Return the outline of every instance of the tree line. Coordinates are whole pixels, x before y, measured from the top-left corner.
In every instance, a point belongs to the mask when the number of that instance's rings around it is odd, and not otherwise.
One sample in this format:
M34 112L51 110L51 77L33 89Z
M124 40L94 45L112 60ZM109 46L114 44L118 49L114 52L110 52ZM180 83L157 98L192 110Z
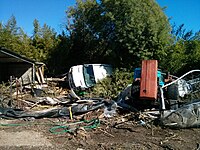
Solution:
M178 26L170 25L169 20L164 12L164 8L162 8L153 0L99 0L77 0L75 5L66 10L66 21L62 33L58 34L51 27L46 24L41 25L36 18L33 22L33 32L31 36L28 36L23 30L23 29L17 26L17 21L15 16L11 16L9 20L4 24L0 22L0 46L7 48L36 61L41 61L45 63L47 67L46 73L49 75L54 75L66 73L71 66L79 64L90 63L108 63L117 68L125 68L132 71L134 67L139 67L142 59L158 59L160 68L169 71L174 74L180 74L186 71L199 68L200 60L200 31L195 32L184 29L184 24Z

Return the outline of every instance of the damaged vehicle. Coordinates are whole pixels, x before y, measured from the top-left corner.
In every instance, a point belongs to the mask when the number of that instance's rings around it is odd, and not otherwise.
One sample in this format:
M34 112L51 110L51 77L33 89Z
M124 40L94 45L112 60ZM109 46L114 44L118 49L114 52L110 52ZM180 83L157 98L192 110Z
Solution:
M199 121L200 113L200 96L199 92L200 86L200 70L196 69L197 70L192 70L186 73L180 77L173 76L168 73L161 72L158 68L158 60L142 60L142 68L136 68L134 71L134 78L133 82L126 87L120 94L116 103L121 107L128 110L137 112L141 111L150 110L155 110L159 111L159 117L161 122L164 126L181 128L196 127L200 125Z
M82 64L84 65L80 65L72 66L69 71L68 76L69 85L71 89L76 89L83 90L89 88L93 86L100 80L101 80L110 75L112 75L112 73L113 69L111 65L107 64Z

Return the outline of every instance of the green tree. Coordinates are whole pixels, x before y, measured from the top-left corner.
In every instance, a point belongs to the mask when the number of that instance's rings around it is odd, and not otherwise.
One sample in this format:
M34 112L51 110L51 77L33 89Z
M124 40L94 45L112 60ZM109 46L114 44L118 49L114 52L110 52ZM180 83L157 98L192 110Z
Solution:
M15 17L13 16L11 16L9 20L8 20L6 24L1 24L0 33L0 46L1 46L5 47L9 49L13 49L16 52L20 50L21 42L22 42L18 36L19 33L21 29L17 26L17 22Z
M21 28L17 26L17 22L14 16L10 16L12 17L8 20L6 24L0 24L0 46L4 47L27 57L28 58L38 61L41 61L45 63L50 56L49 56L52 50L56 47L58 43L56 35L56 32L52 29L46 24L43 25L43 27L40 27L39 21L35 19L33 24L34 28L33 35L32 37L29 37Z
M52 49L54 49L54 46L55 48L57 44L56 33L54 30L45 23L41 28L39 22L36 18L33 23L34 28L33 32L32 41L32 46L35 47L35 51L34 49L33 53L35 56L36 60L46 62L50 54Z
M40 29L40 25L38 20L36 19L34 19L33 24L34 29L33 32L33 36L35 39L38 35L39 36Z
M62 34L59 34L57 37L57 46L50 52L47 63L48 67L48 74L52 76L52 75L56 75L61 74L68 72L70 66L72 65L69 62L70 56L69 58L70 44L69 36L66 35L63 30Z
M14 16L11 16L9 20L4 24L1 23L0 32L0 46L4 47L13 51L19 54L26 56L26 57L34 60L36 58L33 52L35 48L31 45L32 43L32 41L30 37L25 33L24 33L23 29L17 26L17 22Z
M67 29L71 35L71 40L72 44L71 55L82 63L87 62L103 62L107 61L114 64L118 66L127 67L131 67L138 63L142 59L157 59L162 60L166 54L165 47L169 44L170 38L170 26L167 18L157 3L153 0L128 0L102 0L98 1L92 0L78 0L76 6L70 8L67 13L68 21L69 24ZM73 63L78 63L76 62L70 61Z
M172 74L176 74L180 75L190 70L195 69L200 69L199 67L200 59L200 33L199 31L193 34L192 30L187 31L184 27L184 24L179 25L181 26L176 27L174 24L173 28L172 33L173 40L174 38L172 45L169 45L167 49L168 49L168 54L167 56L161 63L162 68L168 68L166 69L172 73Z
M17 35L19 30L19 27L17 27L17 22L15 16L12 15L8 21L7 22L5 26L6 30L8 31L13 35Z

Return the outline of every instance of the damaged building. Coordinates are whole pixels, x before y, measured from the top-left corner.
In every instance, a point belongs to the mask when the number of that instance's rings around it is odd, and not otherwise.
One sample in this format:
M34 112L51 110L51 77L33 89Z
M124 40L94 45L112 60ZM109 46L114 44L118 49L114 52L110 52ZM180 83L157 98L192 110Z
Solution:
M45 64L41 62L36 62L14 52L5 48L1 47L0 48L0 83L7 83L8 81L18 79L19 81L22 85L26 85L32 83L37 83L41 84L45 83L44 76L44 68Z

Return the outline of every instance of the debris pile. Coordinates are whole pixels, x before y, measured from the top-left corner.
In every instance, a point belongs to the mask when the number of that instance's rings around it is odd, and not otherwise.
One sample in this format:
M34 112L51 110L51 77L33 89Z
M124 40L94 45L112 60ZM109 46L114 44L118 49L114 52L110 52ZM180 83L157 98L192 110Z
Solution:
M198 85L200 79L190 80L187 81L182 79L185 75L180 78L172 79L171 77L172 83L168 80L164 85L164 80L161 76L161 72L151 72L156 76L151 80L156 80L157 84L157 75L160 77L159 84L153 86L157 91L150 89L148 85L152 85L145 80L142 81L142 77L148 79L148 73L146 73L147 77L140 74L142 70L137 68L134 82L130 84L118 95L116 100L94 97L86 98L83 91L82 96L78 96L74 90L69 88L63 88L57 83L62 80L47 80L46 84L38 83L32 83L27 85L23 85L16 79L10 81L9 84L1 84L0 87L1 91L0 96L0 118L9 119L19 119L32 118L36 119L45 118L67 118L68 121L74 121L70 123L60 124L50 129L51 133L73 132L81 126L83 130L96 128L102 124L116 128L126 128L131 131L130 126L144 126L149 128L153 125L160 125L175 128L199 127L200 123L199 121L200 115L200 102L197 100L196 102L192 101L186 105L183 97L194 91L197 92L199 88L193 85ZM146 84L142 86L143 82L145 81ZM62 82L68 83L64 79ZM166 79L169 79L168 75ZM127 124L130 127L126 127Z
M0 117L4 119L28 119L32 118L36 119L45 118L67 118L67 120L72 121L69 126L65 122L65 125L60 124L57 126L51 128L49 132L53 133L72 132L72 130L78 129L80 124L85 130L89 128L92 129L100 126L100 124L106 124L116 128L118 128L123 125L130 124L146 125L152 121L152 115L143 113L137 111L133 112L122 106L117 101L100 98L89 98L79 97L74 93L72 89L65 89L60 87L54 82L49 82L48 87L46 84L45 88L37 88L32 85L21 87L20 91L18 88L19 87L2 84L0 86L1 90L0 99ZM74 124L79 126L73 126ZM119 94L124 96L124 94ZM10 90L12 87L12 91ZM111 120L108 118L112 118ZM157 118L158 116L154 117Z

